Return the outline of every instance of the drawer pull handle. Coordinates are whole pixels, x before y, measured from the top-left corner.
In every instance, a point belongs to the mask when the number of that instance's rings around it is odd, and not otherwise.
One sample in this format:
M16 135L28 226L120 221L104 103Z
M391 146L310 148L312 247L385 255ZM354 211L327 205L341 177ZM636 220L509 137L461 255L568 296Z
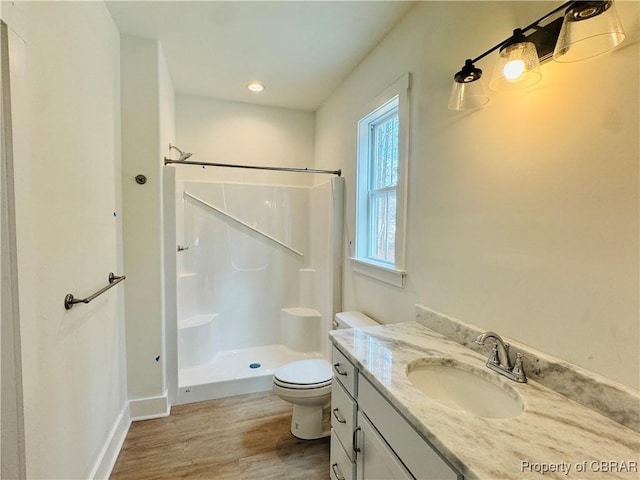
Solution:
M339 409L337 408L336 408L332 410L334 416L339 423L344 424L346 423L346 419L339 413Z
M341 368L339 363L337 363L333 365L335 372L342 376L347 376L348 374L346 371Z
M340 471L337 463L333 463L331 467L334 474L337 480L345 480L345 478Z
M357 444L358 438L357 432L361 430L361 427L357 427L353 432L352 441L352 445L354 453L360 452L361 451Z

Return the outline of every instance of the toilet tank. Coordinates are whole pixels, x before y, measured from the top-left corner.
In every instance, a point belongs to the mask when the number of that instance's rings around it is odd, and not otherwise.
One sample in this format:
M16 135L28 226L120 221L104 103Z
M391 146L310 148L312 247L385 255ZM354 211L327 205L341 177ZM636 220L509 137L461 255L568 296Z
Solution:
M342 312L336 313L333 323L333 329L354 328L368 326L379 325L379 323L361 312L355 311L349 311L347 312Z

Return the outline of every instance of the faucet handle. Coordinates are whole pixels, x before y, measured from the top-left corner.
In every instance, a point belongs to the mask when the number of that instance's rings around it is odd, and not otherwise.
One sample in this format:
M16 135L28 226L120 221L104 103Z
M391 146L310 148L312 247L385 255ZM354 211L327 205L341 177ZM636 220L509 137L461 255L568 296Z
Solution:
M506 357L503 362L503 365L506 365L507 368L511 368L510 351L510 344L508 343L504 343L504 346Z
M526 384L527 380L523 365L523 354L518 352L516 356L515 364L512 370L512 372L518 382Z
M497 344L493 344L492 348L491 353L487 361L488 364L499 365L500 365L500 361L498 352L498 348Z

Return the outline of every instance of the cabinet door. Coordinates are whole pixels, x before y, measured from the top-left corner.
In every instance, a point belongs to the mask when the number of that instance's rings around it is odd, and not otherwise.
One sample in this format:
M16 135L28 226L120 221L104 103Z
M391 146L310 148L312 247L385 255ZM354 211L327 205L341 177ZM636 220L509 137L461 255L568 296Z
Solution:
M358 407L366 413L367 417L375 426L377 430L393 448L394 451L414 476L419 479L458 480L462 477L443 460L434 448L429 445L407 422L364 376L360 375L358 382L359 395L358 400Z
M394 453L382 438L362 412L358 412L358 428L356 432L357 437L356 441L358 450L356 454L356 471L358 480L392 480L414 479L398 459Z

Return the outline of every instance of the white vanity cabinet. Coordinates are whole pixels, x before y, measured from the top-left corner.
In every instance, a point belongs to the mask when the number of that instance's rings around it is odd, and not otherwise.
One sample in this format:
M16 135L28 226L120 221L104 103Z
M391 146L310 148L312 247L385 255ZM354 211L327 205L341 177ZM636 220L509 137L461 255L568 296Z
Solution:
M386 480L390 479L463 480L463 476L456 472L423 437L419 435L398 411L393 406L358 370L334 345L332 361L334 372L332 391L331 479L336 480Z

